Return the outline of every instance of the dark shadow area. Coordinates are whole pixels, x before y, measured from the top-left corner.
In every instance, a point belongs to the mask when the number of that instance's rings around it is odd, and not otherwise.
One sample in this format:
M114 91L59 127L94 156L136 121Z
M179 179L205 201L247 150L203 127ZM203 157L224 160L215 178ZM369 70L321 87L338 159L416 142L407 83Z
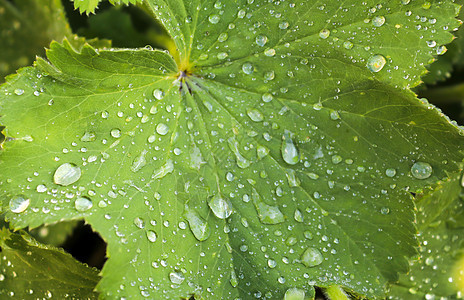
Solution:
M101 270L106 260L106 244L100 236L99 234L93 231L90 225L84 225L84 222L80 222L78 226L74 229L72 234L67 239L63 246L62 246L65 251L69 253L75 258L81 262L85 263L91 267L95 267Z

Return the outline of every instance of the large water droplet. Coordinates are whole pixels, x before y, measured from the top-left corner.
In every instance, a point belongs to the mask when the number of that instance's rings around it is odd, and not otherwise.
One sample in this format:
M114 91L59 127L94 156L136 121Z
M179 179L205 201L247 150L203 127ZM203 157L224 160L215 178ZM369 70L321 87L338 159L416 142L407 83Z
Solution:
M220 16L216 14L213 14L209 16L208 19L211 24L217 24L220 20Z
M24 94L24 90L22 89L16 89L15 88L14 93L19 96L23 94Z
M145 226L145 222L142 218L138 217L134 218L134 222L133 220L135 226L141 229L143 229Z
M96 136L94 132L85 132L83 136L82 136L80 140L83 142L91 142L96 140Z
M234 288L238 286L238 279L236 274L234 270L231 270L230 283Z
M166 124L162 123L159 123L156 128L156 132L161 135L166 135L168 133L169 129L169 128Z
M247 62L242 65L242 70L245 74L249 74L248 75L253 73L254 69L253 65L252 64Z
M269 41L268 40L267 36L263 35L258 35L255 40L257 45L262 47L266 45L265 44Z
M134 158L131 168L132 171L135 172L139 171L139 170L145 166L147 162L145 156L148 152L147 150L143 150L138 156Z
M152 176L153 179L159 179L164 177L168 174L173 172L174 168L174 165L172 160L170 159L168 159L165 164L161 167L155 170L153 175Z
M16 213L21 213L25 211L28 207L30 203L30 199L23 195L17 195L10 199L9 206L11 212Z
M319 33L319 37L323 39L327 39L330 35L330 30L326 29L322 29Z
M386 60L384 56L378 54L370 57L367 62L367 66L370 71L374 72L378 72L385 66L386 62Z
M258 216L260 220L263 224L276 224L284 222L285 219L284 216L278 207L279 206L272 206L265 203L261 198L261 197L254 187L252 190L252 200L257 212Z
M390 168L386 169L385 173L387 177L394 177L396 174L396 170L393 168Z
M178 272L171 272L169 275L170 281L174 284L181 284L185 279L184 275L182 273Z
M268 155L270 151L267 147L260 145L258 145L257 150L257 155L259 159L261 159Z
M286 174L288 181L290 187L295 187L300 186L301 183L299 179L296 174L296 172L292 169L287 169L286 172Z
M425 162L415 162L411 168L411 172L414 177L418 179L424 179L429 178L432 174L433 170L431 165Z
M63 186L67 186L77 181L81 176L81 171L79 167L73 164L69 163L64 163L58 167L54 174L54 180L55 184L61 185Z
M192 169L199 170L202 164L206 164L205 163L203 160L202 155L200 149L196 146L195 145L191 148L190 149L190 156L189 165Z
M294 213L294 218L296 221L301 223L304 222L304 217L302 213L299 209L296 209Z
M299 154L297 149L293 142L291 135L292 135L290 131L287 130L286 129L282 138L282 142L281 151L282 157L287 164L293 165L297 164L299 160Z
M305 298L305 291L297 288L291 288L287 290L284 296L283 300L304 300Z
M223 197L219 194L217 194L210 198L208 202L208 204L211 209L215 215L217 217L221 219L225 219L229 217L232 213L233 212L231 203L228 198Z
M246 168L252 163L240 154L238 147L240 146L236 140L232 137L228 139L228 141L229 147L236 157L236 161L237 165L241 168Z
M147 238L149 241L153 243L154 242L157 240L157 234L153 231L150 230L146 232Z
M307 267L313 267L318 265L322 263L323 261L323 257L321 253L318 249L312 247L308 247L304 252L301 257L301 262Z
M160 89L155 89L153 92L153 96L158 100L159 100L163 99L165 94L164 91L163 91Z
M258 122L262 122L264 118L263 114L258 110L254 108L247 110L247 114L250 118L253 121Z
M200 241L204 241L205 240L209 237L210 233L210 228L208 224L196 211L196 210L189 208L186 204L185 208L183 217L184 216L186 218L189 224L191 230L196 239Z
M113 128L115 129L112 129L110 133L112 137L117 138L121 137L121 130L117 128Z
M378 27L382 26L385 22L385 17L383 16L377 16L373 18L372 21L373 26Z
M75 200L75 206L76 210L80 212L84 212L92 208L93 204L91 200L89 198L85 197L80 197Z

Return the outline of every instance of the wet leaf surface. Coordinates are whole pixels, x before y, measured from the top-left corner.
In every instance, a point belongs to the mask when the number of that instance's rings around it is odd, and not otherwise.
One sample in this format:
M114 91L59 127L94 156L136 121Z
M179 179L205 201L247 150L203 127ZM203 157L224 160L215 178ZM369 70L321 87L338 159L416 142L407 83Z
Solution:
M412 192L421 192L436 188L437 182L462 168L463 132L431 105L416 98L406 87L417 85L428 61L452 38L448 31L457 26L455 5L449 2L396 4L389 6L353 3L272 2L254 1L233 3L215 2L148 1L149 5L170 32L180 51L172 54L150 49L95 50L87 45L78 54L67 44L52 43L45 60L13 77L0 89L0 106L7 139L1 158L0 191L3 210L15 227L36 226L46 222L83 217L108 243L108 257L97 289L109 297L138 295L155 298L175 298L198 294L205 298L283 298L285 294L314 295L313 286L328 287L336 284L370 297L384 297L386 284L408 269L408 258L416 253Z

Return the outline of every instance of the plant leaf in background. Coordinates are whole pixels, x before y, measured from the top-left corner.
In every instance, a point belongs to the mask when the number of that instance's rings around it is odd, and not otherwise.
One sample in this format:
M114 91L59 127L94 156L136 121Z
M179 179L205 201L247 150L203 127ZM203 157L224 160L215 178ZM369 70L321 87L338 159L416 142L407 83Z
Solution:
M14 72L19 68L31 64L37 55L42 55L45 53L44 48L48 46L52 40L56 40L61 41L65 36L69 37L71 34L60 0L19 0L14 1L0 0L0 37L1 41L0 46L0 82L4 82L3 77Z
M71 0L74 4L74 8L79 10L81 14L85 12L88 16L91 12L93 14L102 0ZM133 4L141 3L144 0L109 0L112 4L116 5L117 4L126 4L126 5L130 3Z
M45 246L38 243L25 233L12 233L4 227L0 231L0 246L1 250L0 267L0 295L5 298L18 299L44 298L49 299L53 297L59 299L71 298L78 299L97 299L97 295L93 290L99 279L97 270L88 267L78 262L70 255L60 250L50 246Z
M455 17L459 8L450 1L430 2L393 1L382 6L372 1L327 2L211 1L151 1L146 2L170 33L178 48L177 54L147 49L98 50L86 45L78 53L68 42L51 44L46 60L38 59L36 67L23 69L2 86L0 93L1 124L6 126L0 165L0 204L15 229L82 217L108 242L108 257L97 290L107 297L144 297L167 299L196 295L208 299L305 297L314 295L313 287L343 286L348 291L372 297L386 296L386 285L408 270L408 258L416 253L412 192L430 193L440 181L462 170L463 132L426 101L419 101L407 88L418 84L428 62L453 38L449 31L460 25Z
M464 269L463 259L464 255L464 212L463 201L459 196L462 191L461 180L461 173L447 182L443 182L435 192L420 199L418 203L418 220L421 244L419 261L411 261L411 270L409 274L400 276L400 281L393 286L389 295L389 299L434 299L438 298L459 299L464 291L463 279Z

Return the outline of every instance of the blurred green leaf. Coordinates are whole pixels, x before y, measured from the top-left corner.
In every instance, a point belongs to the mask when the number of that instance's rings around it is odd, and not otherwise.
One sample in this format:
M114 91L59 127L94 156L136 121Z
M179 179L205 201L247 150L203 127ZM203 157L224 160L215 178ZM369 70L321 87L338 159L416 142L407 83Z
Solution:
M464 290L463 280L464 265L462 259L464 255L464 202L459 196L462 190L461 181L462 173L458 173L449 180L441 183L438 189L429 195L423 197L418 203L418 213L417 218L421 243L419 260L411 260L411 270L409 274L400 276L399 282L392 286L388 299L460 299Z
M32 64L36 56L44 55L45 49L50 43L53 40L61 41L65 36L70 37L71 31L65 17L63 9L60 0L0 0L0 75L0 82L4 81L3 77L14 72L19 68Z
M38 243L26 233L22 232L18 233L13 233L3 227L0 231L0 293L3 299L40 299L45 298L66 299L70 298L75 299L97 299L98 294L93 290L99 279L97 270L88 267L78 262L70 255L57 248L43 245Z

